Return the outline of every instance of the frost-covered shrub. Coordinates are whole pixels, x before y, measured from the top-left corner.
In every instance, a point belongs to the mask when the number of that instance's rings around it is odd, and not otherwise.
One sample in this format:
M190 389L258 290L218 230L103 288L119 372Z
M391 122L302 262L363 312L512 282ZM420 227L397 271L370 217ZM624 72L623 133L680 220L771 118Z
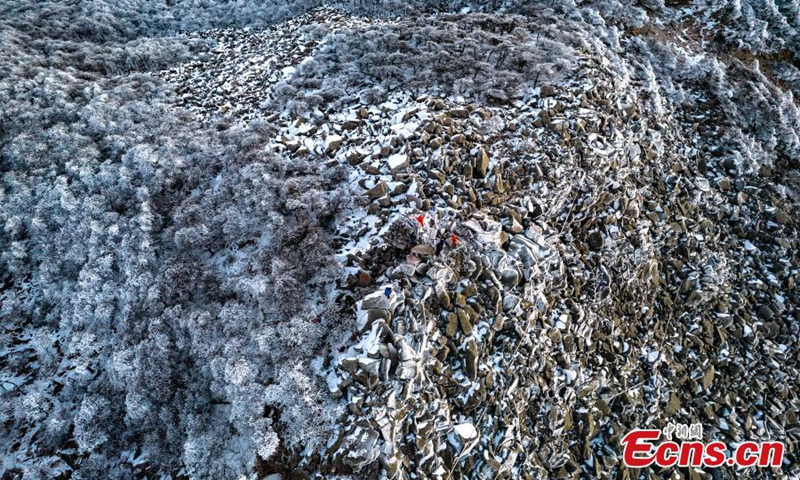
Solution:
M722 38L733 48L764 53L785 50L792 52L797 60L800 43L800 18L797 2L783 2L771 0L715 0L701 3L698 14L713 20L719 27Z
M0 4L0 18L6 26L29 34L34 38L49 38L97 43L130 40L143 36L155 36L234 26L259 28L294 17L322 3L315 0L301 0L290 2L271 0L127 0L120 1L81 0L22 2L3 0Z
M639 68L636 75L651 75L643 84L650 84L653 97L663 95L675 106L686 113L701 112L715 120L701 126L707 142L701 147L714 149L708 162L718 162L737 175L758 173L762 167L798 167L800 156L800 116L790 93L782 90L765 75L763 67L757 61L746 63L734 58L726 63L712 56L690 55L673 45L665 45L658 40L637 39L631 40L630 51Z
M95 449L109 440L107 429L111 404L108 400L99 395L87 395L82 400L75 418L75 439L80 453L95 451Z
M297 102L300 94L304 104L319 103L320 97L326 106L334 106L338 100L362 97L367 101L381 98L381 92L400 89L420 93L437 87L445 93L458 94L484 100L500 97L512 98L521 95L526 86L534 86L538 82L553 82L564 78L572 64L575 49L581 46L579 38L573 37L567 32L543 28L546 19L529 19L519 16L505 16L472 14L409 18L378 27L373 26L340 31L328 36L313 59L300 65L295 75L276 88L275 104L282 107Z
M276 129L262 120L243 127L201 127L192 117L165 104L169 92L145 73L111 74L159 68L190 52L184 43L176 57L163 43L134 40L158 50L148 62L126 64L129 54L110 43L85 45L63 40L41 40L52 55L44 55L29 43L3 53L0 74L0 340L2 471L11 477L54 478L72 469L72 478L130 478L184 472L196 478L232 478L252 470L258 456L269 457L281 447L299 449L319 441L338 411L329 405L307 359L323 345L333 324L320 318L335 269L328 245L330 220L347 199L337 190L345 177L341 170L321 167L314 161L275 157L265 147ZM29 42L28 33L10 32L0 42ZM85 60L100 51L99 67ZM283 365L294 365L293 375L283 375Z

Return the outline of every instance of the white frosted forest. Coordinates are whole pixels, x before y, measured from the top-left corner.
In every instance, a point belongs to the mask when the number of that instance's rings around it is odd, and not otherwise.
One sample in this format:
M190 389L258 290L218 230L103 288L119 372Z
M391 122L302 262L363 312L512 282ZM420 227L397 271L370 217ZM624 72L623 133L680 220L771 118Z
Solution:
M800 5L797 0L488 1L360 0L326 3L315 0L76 0L35 2L0 0L0 479L673 479L796 478L800 473L799 375L800 297ZM721 440L733 449L744 441L782 441L787 448L782 466L767 468L628 468L621 462L621 437L634 428L663 428L669 423L702 424L704 441Z

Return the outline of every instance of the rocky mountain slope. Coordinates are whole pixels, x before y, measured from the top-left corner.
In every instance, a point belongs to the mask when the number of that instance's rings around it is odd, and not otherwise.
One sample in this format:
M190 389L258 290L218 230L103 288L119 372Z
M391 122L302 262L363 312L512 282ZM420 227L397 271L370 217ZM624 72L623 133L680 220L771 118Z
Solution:
M100 372L85 383L56 376L19 352L67 341L57 328L74 332L95 327L48 324L27 302L43 263L27 262L48 240L24 233L26 202L3 208L8 266L3 312L8 346L3 355L11 405L3 411L4 434L20 443L6 452L4 471L9 478L113 472L115 479L159 475L200 478L428 478L792 478L798 475L798 399L800 138L798 91L797 9L707 4L625 6L612 2L544 3L476 7L411 17L360 4L318 8L271 27L215 29L180 33L175 41L198 54L175 53L136 79L153 89L151 103L184 124L179 144L198 134L197 145L120 155L120 177L154 163L170 181L152 197L134 180L129 209L148 208L131 222L141 246L165 264L150 277L176 286L113 299L113 304L138 305L136 298L152 298L118 329L101 330L108 343L85 338L69 354ZM736 445L744 440L786 442L786 460L780 469L757 471L674 469L631 471L621 464L620 438L633 428L664 428L667 423L702 424L704 437ZM61 426L74 421L75 439L59 437L40 447L35 424L51 425L64 395L45 385L47 375L79 384L70 395L79 420L58 412ZM109 92L89 96L82 133L91 138L92 109L127 94L117 74L97 81ZM10 130L2 153L10 160L23 157L24 133ZM12 166L4 171L4 195L16 199L24 189ZM115 132L102 152L144 143ZM160 441L147 422L157 414L167 426ZM83 291L92 281L85 266L79 282L63 291ZM120 430L87 430L100 417ZM171 385L156 396L139 393L152 384ZM151 145L177 138L166 129ZM151 375L167 366L176 370L155 380ZM60 192L61 206L75 199ZM114 305L106 320L119 321ZM176 352L162 360L153 351Z

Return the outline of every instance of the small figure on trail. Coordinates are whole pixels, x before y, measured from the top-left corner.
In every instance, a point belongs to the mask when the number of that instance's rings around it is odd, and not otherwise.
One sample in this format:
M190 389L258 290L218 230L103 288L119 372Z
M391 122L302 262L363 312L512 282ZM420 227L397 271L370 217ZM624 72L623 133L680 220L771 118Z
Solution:
M459 241L458 237L454 234L451 234L450 241L451 239L452 247L454 248L458 246Z
M392 293L392 288L390 287L386 287L384 291L384 295L388 298L390 298Z

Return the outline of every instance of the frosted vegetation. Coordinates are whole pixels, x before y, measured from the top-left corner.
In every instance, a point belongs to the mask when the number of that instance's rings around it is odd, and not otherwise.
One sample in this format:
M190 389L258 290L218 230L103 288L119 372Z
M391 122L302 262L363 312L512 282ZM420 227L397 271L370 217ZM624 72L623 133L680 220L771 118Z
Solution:
M140 478L145 474L222 479L253 473L259 458L321 446L341 407L329 397L311 361L349 334L351 320L338 318L327 305L338 271L330 245L337 211L354 204L344 186L348 173L343 166L270 154L265 147L276 131L264 118L242 126L224 117L209 126L171 104L172 90L149 73L205 56L213 46L197 33L210 28L245 27L256 29L303 14L321 2L177 0L22 2L0 0L0 385L0 432L3 478ZM665 95L679 116L712 115L717 119L702 135L715 141L697 147L742 176L770 169L778 185L797 185L800 148L798 116L800 17L797 1L647 2L636 8L616 2L465 2L353 0L336 5L354 13L393 19L379 30L364 28L327 33L315 56L276 88L271 110L301 113L330 109L354 100L380 101L392 90L456 94L493 104L512 102L545 80L558 83L580 53L604 58L621 79L651 86L653 98Z

